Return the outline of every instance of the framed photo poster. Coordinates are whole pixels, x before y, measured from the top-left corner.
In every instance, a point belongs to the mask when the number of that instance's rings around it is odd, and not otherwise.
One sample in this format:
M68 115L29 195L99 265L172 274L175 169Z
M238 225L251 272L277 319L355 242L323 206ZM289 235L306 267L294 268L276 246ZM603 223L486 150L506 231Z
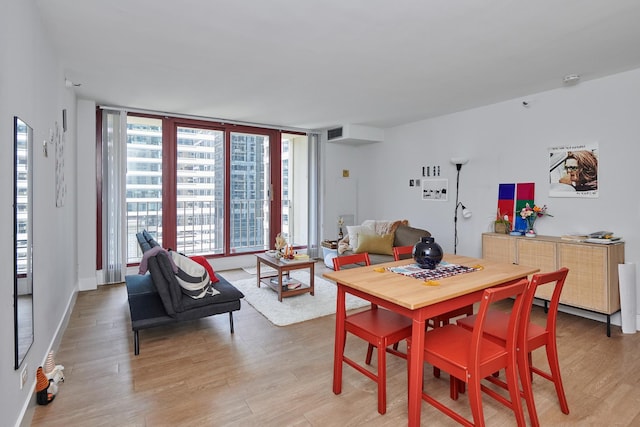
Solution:
M549 178L550 184L549 197L595 198L599 197L598 178L599 164L598 160L599 156L599 150L597 142L592 144L570 145L549 148Z
M422 200L444 201L448 201L448 179L422 179Z

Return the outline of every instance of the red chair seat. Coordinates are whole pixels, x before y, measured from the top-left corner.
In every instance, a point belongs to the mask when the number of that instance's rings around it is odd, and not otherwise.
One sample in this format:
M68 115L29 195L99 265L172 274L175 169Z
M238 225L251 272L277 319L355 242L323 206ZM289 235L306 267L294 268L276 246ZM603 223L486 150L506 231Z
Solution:
M507 327L506 326L509 318L509 314L501 311L493 310L487 314L487 319L485 325L485 333L489 338L493 337L497 338L501 341L505 340ZM547 339L548 332L544 327L530 322L527 333L527 341L528 345L527 349L531 348L530 351L539 347L543 346ZM457 324L469 330L472 330L477 316L475 314L470 316L463 318L457 320Z
M466 368L471 363L469 359L469 341L471 338L471 332L455 325L446 325L442 327L429 332L429 341L428 348L430 353L429 357L433 360L437 360L437 365L447 372L453 375L455 372L462 373L466 372ZM488 374L495 372L495 366L499 366L504 367L506 363L507 352L504 347L489 341L482 345L478 358L480 365L487 366L487 370Z
M360 337L368 337L370 341L384 336L389 340L393 342L399 341L407 337L411 332L411 319L386 309L378 308L376 309L368 310L347 316L346 323L347 331L356 333Z

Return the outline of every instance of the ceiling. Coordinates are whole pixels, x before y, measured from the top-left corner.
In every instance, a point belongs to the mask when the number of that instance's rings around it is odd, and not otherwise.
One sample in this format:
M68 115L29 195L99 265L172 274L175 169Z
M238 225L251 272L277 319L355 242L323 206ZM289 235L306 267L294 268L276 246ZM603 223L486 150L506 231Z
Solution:
M184 114L287 127L314 129L349 123L381 127L392 126L562 87L564 75L578 73L583 81L640 67L640 2L636 0L541 0L524 2L508 0L324 0L320 1L288 0L183 0L179 2L151 0L35 0L48 34L62 62L67 79L82 85L75 88L78 97L96 100L98 104Z

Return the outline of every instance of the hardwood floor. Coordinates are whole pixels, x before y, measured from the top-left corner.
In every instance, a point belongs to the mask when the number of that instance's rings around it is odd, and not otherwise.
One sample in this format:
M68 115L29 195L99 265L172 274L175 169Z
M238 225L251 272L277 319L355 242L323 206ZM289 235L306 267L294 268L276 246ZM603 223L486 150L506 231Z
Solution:
M342 395L332 393L332 372L334 315L284 327L276 327L246 303L234 314L235 334L230 334L227 314L173 326L141 331L141 353L134 357L125 285L113 285L80 293L55 361L65 366L65 380L51 405L36 407L31 426L354 426L388 426L407 425L406 368L404 359L388 356L387 377L388 406L386 415L378 415L375 382L345 365ZM640 396L637 391L640 380L640 333L624 336L618 327L612 327L612 337L606 338L605 324L560 312L558 341L562 372L571 413L565 416L560 411L552 384L539 378L534 378L534 392L542 426L623 426L640 425ZM470 417L465 394L455 403L448 399L448 377L434 378L430 369L425 369L425 387ZM512 413L491 398L484 397L485 418L488 426L510 426L514 424ZM422 425L453 426L457 424L423 402ZM347 352L359 361L364 359L366 344L350 336L347 340ZM251 277L241 269L221 273L230 280ZM542 318L542 309L535 306L533 318ZM546 359L539 351L533 354L536 363Z

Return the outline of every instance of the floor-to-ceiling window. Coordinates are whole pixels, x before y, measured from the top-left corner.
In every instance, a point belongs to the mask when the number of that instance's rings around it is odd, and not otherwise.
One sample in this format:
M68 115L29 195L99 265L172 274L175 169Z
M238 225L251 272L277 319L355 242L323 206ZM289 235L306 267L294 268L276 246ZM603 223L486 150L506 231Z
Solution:
M225 183L224 134L222 130L197 127L177 126L176 204L176 225L177 251L187 254L220 254L224 252L224 187Z
M231 162L230 175L230 214L229 218L230 234L230 252L235 253L250 252L268 249L270 245L271 211L271 204L269 191L270 183L271 160L270 151L270 139L268 134L240 132L231 132L230 137Z
M135 116L128 116L127 120L126 181L126 207L127 263L137 262L142 257L136 237L138 231L145 229L154 235L157 241L162 245L162 170L163 151L162 136L163 128L161 119Z
M125 198L126 202L126 263L137 263L141 257L135 234L144 229L148 230L163 247L175 249L188 255L195 254L216 256L262 251L272 247L277 233L282 232L290 242L298 247L305 245L307 220L304 216L307 210L306 189L307 167L306 136L266 129L189 119L129 113L126 120L127 141Z

